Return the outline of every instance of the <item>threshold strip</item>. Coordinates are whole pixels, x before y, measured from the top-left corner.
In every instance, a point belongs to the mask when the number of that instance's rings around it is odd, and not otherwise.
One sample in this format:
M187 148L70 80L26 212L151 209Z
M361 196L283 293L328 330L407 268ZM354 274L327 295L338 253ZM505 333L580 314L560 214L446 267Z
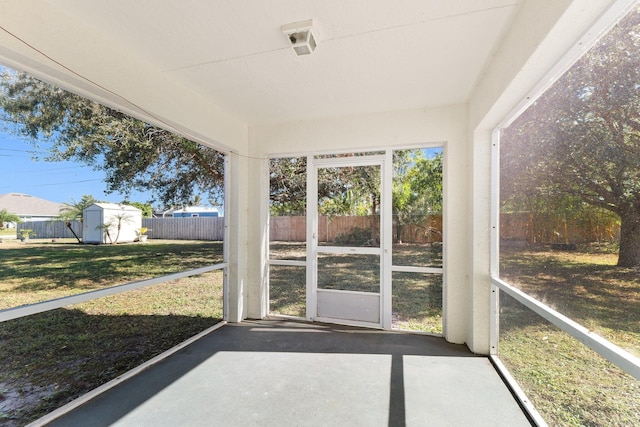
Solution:
M56 309L70 305L89 301L95 299L149 286L161 284L169 281L197 275L226 268L228 265L226 262L212 265L145 280L137 281L111 287L68 296L46 301L18 307L0 310L0 322L11 320Z
M274 266L291 266L302 267L306 267L307 263L306 261L294 260L269 260L267 265Z

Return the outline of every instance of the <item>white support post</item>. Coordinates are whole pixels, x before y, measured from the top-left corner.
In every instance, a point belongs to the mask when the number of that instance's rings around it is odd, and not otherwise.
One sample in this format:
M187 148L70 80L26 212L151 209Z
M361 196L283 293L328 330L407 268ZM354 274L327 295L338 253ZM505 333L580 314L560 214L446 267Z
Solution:
M228 242L226 242L228 257L227 316L229 322L239 322L246 318L246 297L247 271L247 204L248 196L246 190L249 186L248 179L248 159L235 153L228 154L229 162L228 173L225 179L229 181L227 199L229 204L225 206L225 216L227 216L227 226Z
M223 261L226 265L223 271L223 321L229 321L229 258L229 244L230 240L229 225L229 215L228 208L230 205L230 159L228 153L224 158L224 205L224 222L223 245Z
M381 202L382 208L382 228L381 232L382 258L381 262L382 292L382 311L383 328L388 330L392 329L392 262L393 240L392 235L393 209L392 204L393 154L393 150L386 150L384 163L382 165L382 186L381 190L382 198Z
M246 299L245 317L256 319L261 319L267 316L268 312L268 212L269 192L268 159L257 157L247 158L248 168L248 175L246 191L247 199L247 214L246 221L247 235L252 237L247 239L247 281L244 288Z
M470 272L469 333L467 344L473 352L480 354L490 354L490 334L493 318L491 314L489 295L491 295L490 276L491 203L491 183L492 135L490 131L475 131L473 135L470 148L471 158L471 172L469 185L471 190L470 234L469 247Z
M499 271L499 208L500 196L499 192L500 184L500 172L499 168L500 154L500 129L495 129L492 134L491 173L491 204L490 257L490 277L498 277ZM490 292L490 329L489 333L490 345L490 355L497 355L499 350L499 289L492 283Z
M307 238L306 245L307 251L306 258L307 262L306 283L306 316L307 320L313 320L317 315L317 300L316 295L317 273L318 216L317 211L317 175L315 167L313 155L307 155L307 205L306 209L307 221Z

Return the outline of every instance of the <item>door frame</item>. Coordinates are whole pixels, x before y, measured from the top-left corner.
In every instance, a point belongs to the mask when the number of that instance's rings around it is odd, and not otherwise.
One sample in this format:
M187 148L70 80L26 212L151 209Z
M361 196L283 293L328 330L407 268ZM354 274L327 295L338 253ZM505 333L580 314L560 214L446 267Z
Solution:
M386 150L385 154L348 157L317 158L313 155L307 156L307 259L306 316L308 320L387 329L391 329L391 304L392 290L391 286L392 222L392 150ZM380 246L379 250L380 262L379 323L336 318L318 317L317 271L318 267L318 204L317 189L318 169L325 167L349 167L352 166L380 166ZM365 254L375 252L369 248L357 252ZM326 252L340 252L341 250L334 247Z

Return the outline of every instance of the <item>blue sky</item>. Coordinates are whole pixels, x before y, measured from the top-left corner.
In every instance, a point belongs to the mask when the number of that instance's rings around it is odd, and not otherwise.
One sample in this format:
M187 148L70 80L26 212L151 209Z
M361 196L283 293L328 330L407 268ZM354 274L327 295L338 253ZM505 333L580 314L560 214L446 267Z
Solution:
M0 120L0 194L13 193L22 193L60 203L79 201L83 195L92 195L96 200L120 203L126 198L120 193L105 194L104 172L97 172L84 164L72 162L51 162L34 160L34 156L45 157L46 153L42 152L37 152L31 143L11 133L11 124ZM153 199L149 193L132 192L129 201L147 202ZM9 69L0 64L0 73Z
M99 200L118 203L124 201L124 195L117 193L109 194L105 193L104 173L95 171L82 163L34 161L34 147L28 142L0 129L0 194L13 193L22 193L60 203L75 201L79 201L83 195L88 194ZM149 194L133 192L130 201L146 202L151 199ZM43 157L45 152L35 153Z
M70 162L49 162L42 160L34 160L34 156L44 157L46 153L41 151L37 152L29 142L0 128L0 194L13 193L22 193L60 203L79 201L83 195L92 195L96 200L120 203L126 198L120 193L105 194L104 172L96 171L82 163ZM130 201L147 202L153 198L150 193L132 192ZM437 154L443 152L441 148L425 150L430 158Z

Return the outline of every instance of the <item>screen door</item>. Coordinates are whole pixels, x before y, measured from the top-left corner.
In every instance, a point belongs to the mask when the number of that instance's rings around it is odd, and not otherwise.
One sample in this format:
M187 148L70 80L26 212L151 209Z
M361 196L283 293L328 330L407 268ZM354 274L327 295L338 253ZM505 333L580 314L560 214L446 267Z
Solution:
M384 286L384 207L383 181L385 156L351 156L313 159L308 196L308 256L310 261L307 304L308 317L314 320L345 324L379 327L383 327L385 300L389 297Z

